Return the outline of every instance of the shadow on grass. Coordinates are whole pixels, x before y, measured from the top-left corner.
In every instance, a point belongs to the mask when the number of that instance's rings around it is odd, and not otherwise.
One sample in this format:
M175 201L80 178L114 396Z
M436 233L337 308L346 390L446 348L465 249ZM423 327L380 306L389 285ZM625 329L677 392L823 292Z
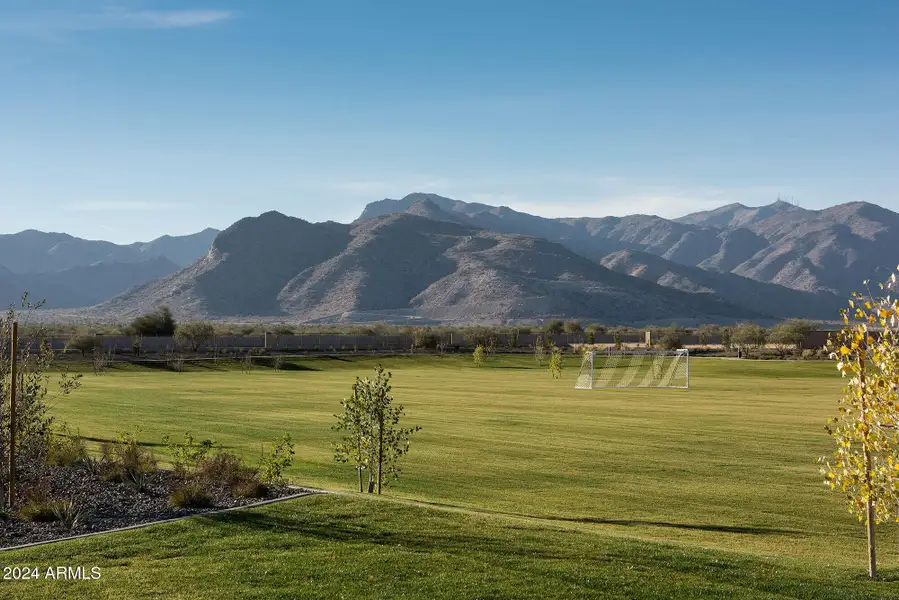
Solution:
M168 447L167 444L160 442L138 441L138 446L145 447L151 447L155 448ZM113 443L118 440L101 438L95 437L81 436L83 440L99 443ZM234 446L216 444L216 448L220 447L226 449L234 448Z
M630 519L611 519L595 517L570 517L550 515L534 515L475 508L422 501L413 501L417 504L465 510L470 510L474 512L545 521L607 525L629 527L637 527L644 526L749 535L787 535L805 538L808 534L800 530L752 526L741 526L706 524L680 523L661 521Z
M296 544L299 536L330 542L360 543L394 547L400 546L405 550L430 554L436 551L456 554L474 551L498 555L514 555L518 557L548 560L562 560L571 558L570 553L563 551L551 551L534 539L532 545L527 545L520 540L515 544L504 538L457 532L442 532L434 528L429 528L423 531L390 531L378 523L370 524L352 517L346 520L335 518L308 520L285 517L254 511L238 511L201 518L213 527L233 527L267 533L284 535L283 541L290 546ZM278 541L272 537L269 542L272 547L278 546Z

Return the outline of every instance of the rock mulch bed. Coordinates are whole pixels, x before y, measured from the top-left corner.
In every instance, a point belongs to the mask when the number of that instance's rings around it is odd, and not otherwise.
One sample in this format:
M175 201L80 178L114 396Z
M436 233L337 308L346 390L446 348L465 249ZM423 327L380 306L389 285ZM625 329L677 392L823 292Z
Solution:
M201 514L223 509L238 507L306 492L311 493L315 491L291 486L267 486L265 496L258 498L234 498L223 488L205 488L214 500L210 508L175 508L170 503L170 494L183 484L169 471L162 470L146 475L145 491L138 492L127 483L102 480L99 476L79 468L47 467L41 479L50 500L73 500L76 506L84 511L84 523L69 529L59 522L33 522L21 520L15 512L3 518L0 514L0 548L4 548L109 530L169 519Z

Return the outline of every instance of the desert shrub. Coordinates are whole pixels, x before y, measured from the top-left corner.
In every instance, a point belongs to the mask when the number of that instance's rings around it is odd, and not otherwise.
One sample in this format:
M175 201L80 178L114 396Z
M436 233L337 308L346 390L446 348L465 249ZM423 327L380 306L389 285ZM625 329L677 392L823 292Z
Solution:
M809 360L817 357L817 351L813 349L807 349L803 350L801 355L803 359Z
M81 508L77 506L74 500L69 499L52 502L49 504L56 521L60 522L64 528L71 530L85 523L87 519L87 512Z
M283 473L292 463L295 452L293 443L290 435L286 434L277 438L273 441L271 449L261 457L259 473L262 481L272 483L279 483L283 482Z
M32 499L25 502L19 510L19 516L23 521L38 522L52 522L58 520L55 509L55 502L44 499Z
M245 464L242 458L233 453L219 449L218 451L200 461L193 478L197 484L206 487L212 487L221 486L229 489L241 480L249 476L253 469Z
M57 466L71 467L88 457L85 443L79 432L73 432L63 425L60 431L51 441L48 452L48 463Z
M184 478L191 476L196 473L200 465L207 457L215 446L215 441L207 439L197 442L189 431L185 433L183 441L179 443L172 442L167 435L163 437L163 443L167 445L170 454L174 472L177 477Z
M259 478L255 472L252 476L248 476L237 481L231 488L231 494L237 498L263 498L267 494L268 488Z
M157 468L157 462L151 449L141 446L136 437L140 431L139 427L134 433L125 431L120 433L115 441L106 441L101 444L101 461L105 466L104 478L111 480L124 481L126 477L138 474L155 472Z
M178 508L207 508L212 507L214 503L212 495L205 490L197 486L183 486L174 490L170 496L170 502L173 507Z
M103 475L105 471L105 466L102 460L89 456L87 456L79 460L76 464L77 467L94 476L99 477Z
M126 471L121 480L136 493L143 493L147 491L149 487L149 480L148 473L135 471Z
M283 366L283 358L281 355L277 355L273 358L272 362L272 366L274 370L282 370Z
M156 336L174 336L176 332L177 326L171 311L168 307L162 306L152 312L141 316L134 319L128 329L129 334L133 335Z
M275 335L282 336L280 335L288 336L295 334L294 328L288 325L283 325L283 324L274 327L272 331Z

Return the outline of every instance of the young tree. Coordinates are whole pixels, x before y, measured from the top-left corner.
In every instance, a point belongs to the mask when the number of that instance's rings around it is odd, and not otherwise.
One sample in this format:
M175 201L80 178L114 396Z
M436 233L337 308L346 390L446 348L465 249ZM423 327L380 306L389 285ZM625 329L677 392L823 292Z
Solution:
M485 348L481 345L477 345L472 355L475 366L480 367L484 365L485 361Z
M534 355L535 361L538 365L542 365L546 355L546 349L544 344L544 340L543 336L538 335L535 340L534 347Z
M407 453L410 445L409 436L422 427L402 428L398 426L404 414L404 408L400 405L394 406L390 382L392 375L379 364L375 369L375 378L356 379L351 397L343 401L344 415L338 415L337 429L348 433L337 448L336 459L343 462L353 462L360 473L360 488L363 477L363 471L367 470L369 475L368 492L381 494L383 486L398 478L400 471L398 464L401 457Z
M49 412L51 399L50 386L55 381L60 396L68 395L79 386L80 375L70 376L64 370L55 377L50 374L54 371L54 353L50 347L46 331L39 327L31 331L30 338L21 342L18 349L18 382L16 394L16 416L15 429L16 449L15 456L16 470L23 484L27 484L29 477L36 475L45 463L50 445L53 418ZM17 322L25 328L34 312L41 307L43 303L31 304L24 295L21 305L21 312L11 306L5 315L0 316L0 450L0 490L6 490L9 482L10 405L12 349L11 338L13 323Z
M551 352L549 364L549 369L553 378L558 379L562 377L563 363L562 351L559 347L553 346Z
M371 402L369 389L358 376L352 387L352 392L350 396L342 401L343 413L336 416L338 421L334 429L345 433L345 437L336 445L335 459L339 462L352 463L358 472L359 488L360 493L364 491L364 476L366 472L371 473L369 460L371 456L371 426L369 422L370 414L368 408ZM369 480L373 481L370 475Z
M211 323L203 321L195 321L180 325L175 332L174 337L179 346L187 347L191 352L196 352L210 339L215 335L215 331L214 327Z
M887 520L896 520L899 506L899 436L896 431L899 420L899 300L887 296L879 298L854 294L848 308L842 311L843 329L829 340L828 349L846 383L844 392L838 404L838 416L828 419L826 430L834 437L836 448L831 462L821 458L825 483L832 489L845 494L850 512L856 515L866 526L868 542L868 571L871 578L877 575L876 559L875 524ZM890 284L895 286L896 274L891 277Z

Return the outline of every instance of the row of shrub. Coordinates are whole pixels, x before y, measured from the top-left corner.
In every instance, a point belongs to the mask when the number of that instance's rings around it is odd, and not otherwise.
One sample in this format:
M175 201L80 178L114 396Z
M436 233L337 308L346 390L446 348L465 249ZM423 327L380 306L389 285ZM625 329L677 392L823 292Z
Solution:
M263 498L271 486L284 484L284 472L293 462L294 446L290 436L285 435L274 440L268 452L262 454L258 467L249 466L240 455L225 450L211 440L196 441L188 431L181 442L173 442L166 436L164 441L172 458L173 473L179 484L169 496L170 505L177 508L204 508L213 506L216 492L222 492L236 498ZM160 470L152 449L139 443L136 432L121 432L115 440L102 442L98 456L89 455L84 439L80 435L64 428L51 442L47 456L48 465L82 469L105 481L124 483L136 493L148 492L151 475ZM71 499L50 499L47 483L39 482L30 486L18 514L21 519L36 522L60 521L69 530L86 521L90 516ZM9 518L9 513L0 511L0 518Z

